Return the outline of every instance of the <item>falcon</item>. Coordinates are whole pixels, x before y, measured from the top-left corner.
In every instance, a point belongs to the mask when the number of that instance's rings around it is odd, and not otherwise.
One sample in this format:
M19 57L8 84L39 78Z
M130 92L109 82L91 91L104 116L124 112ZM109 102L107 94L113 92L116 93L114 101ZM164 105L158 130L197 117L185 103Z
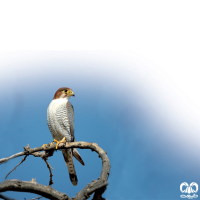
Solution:
M49 105L49 106L47 110L47 123L50 131L54 140L53 143L57 142L56 149L59 143L68 142L73 142L75 141L74 132L74 109L69 100L70 96L75 96L74 92L69 88L65 87L61 87L63 88L58 89L55 94L53 99ZM73 160L73 156L83 165L85 165L81 157L76 148L72 148L70 149L63 149L62 152L64 159L68 169L69 175L71 181L74 186L77 185L78 181L75 169Z

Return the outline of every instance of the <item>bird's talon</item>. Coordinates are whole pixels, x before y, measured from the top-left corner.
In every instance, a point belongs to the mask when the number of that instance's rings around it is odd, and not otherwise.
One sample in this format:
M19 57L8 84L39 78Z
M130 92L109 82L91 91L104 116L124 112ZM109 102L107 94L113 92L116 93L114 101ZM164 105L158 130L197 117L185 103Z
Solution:
M58 149L58 145L61 143L66 143L66 137L65 137L60 141L59 141L55 139L53 141L50 145L54 144L55 142L56 144L56 149Z
M45 148L49 145L46 144L43 144L42 147Z
M54 142L48 144L50 145L50 146L54 144Z
M65 137L59 142L62 143L66 143L66 137Z

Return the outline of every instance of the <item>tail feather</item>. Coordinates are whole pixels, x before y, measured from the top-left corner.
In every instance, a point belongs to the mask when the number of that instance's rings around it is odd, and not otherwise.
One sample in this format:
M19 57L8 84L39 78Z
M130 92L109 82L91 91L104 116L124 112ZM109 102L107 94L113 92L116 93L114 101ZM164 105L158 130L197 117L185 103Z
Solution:
M73 148L73 156L84 166L85 165L84 162L81 157L77 149L75 148Z
M69 176L71 181L74 186L76 186L78 182L77 176L74 174L70 174L69 172Z
M69 174L70 179L73 185L76 186L78 182L74 165L72 153L71 149L64 149L66 150L62 150L63 156L65 160L65 162L67 166Z

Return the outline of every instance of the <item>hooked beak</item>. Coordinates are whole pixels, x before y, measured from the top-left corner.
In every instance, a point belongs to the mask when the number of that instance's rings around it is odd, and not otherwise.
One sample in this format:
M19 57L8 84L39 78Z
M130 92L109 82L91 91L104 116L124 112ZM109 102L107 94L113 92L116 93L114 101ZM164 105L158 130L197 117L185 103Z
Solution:
M69 93L70 96L74 96L75 98L75 95L73 91L71 90Z

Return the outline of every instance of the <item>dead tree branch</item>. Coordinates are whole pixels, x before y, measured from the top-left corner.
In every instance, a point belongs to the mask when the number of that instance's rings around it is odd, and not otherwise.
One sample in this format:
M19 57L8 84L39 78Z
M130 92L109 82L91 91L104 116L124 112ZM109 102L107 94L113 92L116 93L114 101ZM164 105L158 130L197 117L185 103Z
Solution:
M39 184L35 182L31 182L16 180L8 180L0 183L0 192L10 191L14 191L27 192L34 193L50 199L65 200L87 200L94 192L93 200L99 199L103 199L101 195L104 193L108 184L107 180L109 175L110 163L106 152L95 143L77 142L65 143L67 144L59 143L58 149L78 148L83 149L90 149L95 152L99 154L99 156L102 160L102 169L101 174L98 180L94 180L79 192L77 193L76 197L69 198L66 194L53 189L51 186L47 186ZM11 159L21 156L28 155L32 155L36 157L41 157L46 161L50 155L51 157L56 149L56 144L45 147L30 148L29 146L25 147L23 152L18 153L11 156L7 158L0 159L0 164L4 163ZM51 166L46 163L49 169L50 173L50 182L52 179Z
M49 185L52 185L53 184L53 180L52 179L53 175L51 169L53 169L47 161L47 159L45 158L43 158L46 164L48 169L49 169L50 174L50 178Z
M53 188L49 186L45 186L37 183L25 181L15 180L9 180L2 182L0 185L0 190L1 192L10 191L27 192L34 193L50 199L63 200L69 200L68 196L65 194L57 191L53 189Z
M25 161L28 155L26 155L18 165L14 167L15 168L11 170L6 176L4 180L8 177L11 172L15 171L17 167Z

